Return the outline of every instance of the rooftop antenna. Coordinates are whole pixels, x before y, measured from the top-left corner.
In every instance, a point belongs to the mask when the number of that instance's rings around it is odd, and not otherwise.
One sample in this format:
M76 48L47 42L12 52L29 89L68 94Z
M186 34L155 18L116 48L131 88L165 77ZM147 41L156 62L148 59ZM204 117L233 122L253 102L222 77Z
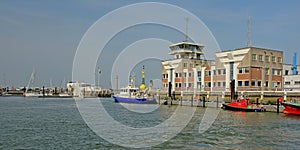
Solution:
M185 38L185 42L189 41L188 40L188 22L189 18L187 16L186 19L186 29Z
M250 16L248 16L247 27L247 47L251 47L251 20Z

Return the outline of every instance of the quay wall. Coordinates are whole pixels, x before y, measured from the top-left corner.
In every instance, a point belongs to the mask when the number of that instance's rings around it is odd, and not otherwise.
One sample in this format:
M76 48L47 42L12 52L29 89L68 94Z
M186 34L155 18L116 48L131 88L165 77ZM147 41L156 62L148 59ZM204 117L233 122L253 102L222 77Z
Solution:
M265 92L259 91L242 91L240 92L236 92L236 96L239 97L244 97L249 98L252 103L256 103L257 99L260 104L276 104L276 100L281 97L284 101L289 101L300 102L300 92L298 91L263 91ZM213 92L205 92L198 91L194 92L174 92L171 94L173 99L180 99L184 99L189 100L193 98L194 99L203 99L204 96L206 100L207 101L215 101L217 98L218 100L227 102L231 101L231 97L230 92L217 91ZM162 99L168 99L168 92L166 91L153 91L152 89L151 94L158 96Z

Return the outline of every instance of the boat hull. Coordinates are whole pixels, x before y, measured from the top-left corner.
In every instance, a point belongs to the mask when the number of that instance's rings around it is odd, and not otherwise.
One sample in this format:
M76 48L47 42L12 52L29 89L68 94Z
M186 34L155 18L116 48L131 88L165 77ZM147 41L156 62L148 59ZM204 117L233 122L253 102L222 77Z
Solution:
M296 115L300 115L300 104L288 102L284 103L281 104L285 107L283 111L282 112L286 114Z
M149 104L156 104L156 100L155 99L149 100L146 98L133 98L123 97L113 96L114 101L117 103L134 103Z
M248 108L238 107L230 106L226 104L223 104L222 108L225 110L239 111L250 112L263 112L266 110L263 108Z

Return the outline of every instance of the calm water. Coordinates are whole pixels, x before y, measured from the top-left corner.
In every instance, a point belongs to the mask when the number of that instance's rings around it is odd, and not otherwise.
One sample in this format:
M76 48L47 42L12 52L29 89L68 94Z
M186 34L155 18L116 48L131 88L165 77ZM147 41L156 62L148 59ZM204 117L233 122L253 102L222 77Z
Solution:
M43 99L7 97L0 97L0 149L124 149L126 148L111 144L96 135L85 123L78 112L74 99ZM248 113L225 111L221 110L216 120L209 130L202 134L198 133L199 124L204 113L205 109L199 107L188 126L184 128L182 132L167 142L153 147L153 149L243 149L298 149L300 146L300 116L288 116L283 114L269 113ZM161 106L158 110L148 114L136 114L126 110L122 109L120 105L113 102L112 99L101 99L106 109L115 119L124 124L135 127L155 126L169 117L176 108L176 106ZM138 115L146 115L146 117L142 117Z

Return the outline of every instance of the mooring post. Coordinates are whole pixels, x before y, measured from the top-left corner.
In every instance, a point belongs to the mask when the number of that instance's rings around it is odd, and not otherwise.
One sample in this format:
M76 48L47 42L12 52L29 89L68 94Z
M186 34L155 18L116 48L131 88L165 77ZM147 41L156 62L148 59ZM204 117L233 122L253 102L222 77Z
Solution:
M205 107L205 96L203 96L203 107Z
M159 106L161 104L160 101L160 94L158 94L158 96Z
M180 98L180 104L182 107L182 95Z
M42 91L43 97L45 97L45 89L44 85Z
M193 107L193 95L191 98L191 107Z
M219 102L218 95L217 97L217 103L216 108L218 108Z
M277 113L279 113L279 97L277 100Z

